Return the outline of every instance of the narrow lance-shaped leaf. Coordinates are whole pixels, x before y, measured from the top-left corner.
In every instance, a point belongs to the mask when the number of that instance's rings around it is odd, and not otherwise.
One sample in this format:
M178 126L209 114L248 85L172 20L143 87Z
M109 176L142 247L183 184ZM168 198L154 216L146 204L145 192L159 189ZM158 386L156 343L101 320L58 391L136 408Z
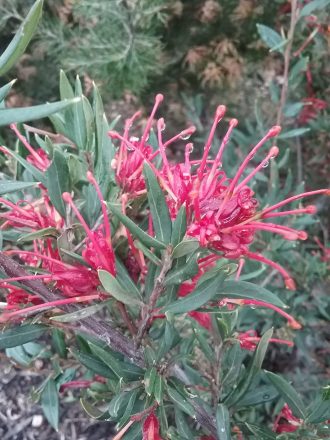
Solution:
M47 327L42 325L36 324L27 324L18 327L12 328L0 333L0 349L15 347L33 341L41 336L47 329Z
M225 272L220 272L212 278L200 283L200 285L191 293L182 299L180 299L162 309L162 313L168 313L166 312L177 313L186 313L197 309L215 297L221 288L226 276Z
M196 239L185 239L178 243L173 250L173 255L172 253L173 258L179 258L193 252L199 248L199 241Z
M8 94L10 91L13 85L16 81L17 80L12 80L12 81L8 83L0 88L0 102L1 106L0 108L2 108L4 107L4 103L2 103L2 102Z
M254 435L253 439L258 440L275 440L277 439L277 435L273 432L266 428L262 427L249 423L245 423L246 427L248 428L250 432L254 434Z
M228 407L235 405L247 392L253 380L256 375L260 370L265 356L269 341L273 333L273 329L268 329L261 338L256 349L249 365L244 375L238 384L236 389L232 393L228 395L224 402L225 402Z
M171 242L173 246L175 246L179 244L183 239L186 232L186 225L187 220L186 217L186 206L182 205L173 223L172 229L172 233Z
M0 76L4 75L17 61L21 57L34 34L41 16L43 4L43 0L37 0L34 4L12 40L4 52L0 57Z
M109 202L109 206L114 215L116 215L123 224L128 228L131 233L143 243L147 246L153 247L157 249L166 249L166 244L152 237L136 225L131 219L121 212L119 206Z
M42 183L45 184L46 180L44 174L39 171L38 169L28 162L16 152L9 149L3 146L2 149L6 151L7 155L12 157L18 161L26 170L30 172L37 181ZM1 119L1 109L0 111L0 121Z
M131 305L136 304L142 304L137 298L133 297L132 292L128 293L120 284L115 277L105 270L99 270L98 272L99 278L105 290L109 293L116 299L121 302L125 304Z
M53 204L62 217L65 217L66 213L66 207L62 195L65 192L70 192L71 188L69 168L65 157L63 153L59 150L55 148L52 162L46 172L46 177L47 181L46 185L50 199Z
M46 384L42 392L41 397L41 405L44 413L48 421L51 425L56 431L58 430L59 418L59 401L57 387L55 382L53 379L49 379Z
M4 109L0 109L0 126L4 126L13 123L17 123L29 121L39 119L46 117L63 110L72 104L79 101L82 98L75 98L71 100L58 101L56 102L43 104L30 107Z
M102 376L106 378L112 379L116 379L116 377L112 370L102 361L97 357L93 355L85 353L81 351L72 351L73 355L77 358L80 363L93 372Z
M22 235L17 239L17 243L21 243L35 240L36 239L46 237L58 237L59 233L56 228L52 227L47 227L49 228L44 228L37 231Z
M223 404L219 404L216 411L216 423L218 438L220 440L231 440L230 423L230 418L228 408Z
M267 46L271 49L277 47L281 49L281 53L283 51L283 47L281 45L283 41L283 39L281 35L277 32L271 28L267 26L261 24L257 24L257 29L259 34L261 38Z
M295 416L304 419L306 411L304 404L301 398L296 391L285 379L280 376L266 370L266 376L275 387L281 395L284 400L289 406Z
M275 306L285 308L286 306L278 297L268 290L262 287L249 282L243 281L238 281L226 280L219 292L219 297L227 298L250 299L261 301L275 305Z
M0 193L1 197L2 195L14 192L23 190L37 185L37 183L35 182L25 182L17 181L1 180L0 183Z
M172 230L172 225L167 204L165 198L164 194L153 171L147 163L144 163L144 175L146 180L147 192L148 199L155 233L157 239L168 244L169 244L171 240Z

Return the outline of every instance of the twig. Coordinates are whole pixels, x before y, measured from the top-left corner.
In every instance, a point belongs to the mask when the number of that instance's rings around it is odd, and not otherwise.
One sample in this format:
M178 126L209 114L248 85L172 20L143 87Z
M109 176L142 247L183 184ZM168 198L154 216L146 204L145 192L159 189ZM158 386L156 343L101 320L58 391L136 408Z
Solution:
M172 265L172 257L171 259L172 250L169 246L164 253L162 261L163 265L160 273L155 282L154 288L151 294L149 302L142 311L142 318L139 330L136 339L136 345L139 346L148 327L150 319L152 315L153 310L159 298L163 292L165 288L164 283L165 277L167 273L170 269Z
M291 55L293 41L295 28L299 11L298 9L297 0L292 0L291 5L291 16L290 27L288 33L288 43L286 46L284 54L284 64L283 83L281 91L280 103L277 114L277 120L276 125L281 125L283 117L283 111L286 103L288 90L289 70Z
M142 351L137 349L131 340L108 324L102 323L92 317L87 317L79 321L79 326L77 330L94 336L106 342L110 347L126 356L134 363L141 366L144 364L143 355ZM22 280L20 283L32 291L47 303L64 297L57 291L52 291L45 286L40 280ZM3 252L0 252L0 269L10 277L25 276L29 275L18 263L11 258L6 256ZM80 309L79 307L70 304L61 306L62 309L67 312L72 312Z
M91 335L107 343L111 348L129 358L129 360L139 366L144 367L144 359L142 350L136 347L132 341L124 335L109 325L100 322L92 317L87 317L78 321L80 326L76 330ZM62 297L58 291L52 291L45 286L40 280L22 280L20 283L28 288L45 301L52 301ZM213 435L216 436L217 432L215 424L215 419L205 411L205 409L192 399L189 400L195 410L196 421ZM25 276L29 274L12 258L6 256L3 252L0 252L0 270L10 277ZM154 290L152 294L150 303L154 305L164 289L164 281L166 274L171 266L171 253L169 248L165 253L163 261L164 265L160 274L156 281ZM184 372L178 365L174 365L171 370L172 374L189 386L189 380ZM71 312L79 309L79 307L72 305L64 305L61 307L64 311Z

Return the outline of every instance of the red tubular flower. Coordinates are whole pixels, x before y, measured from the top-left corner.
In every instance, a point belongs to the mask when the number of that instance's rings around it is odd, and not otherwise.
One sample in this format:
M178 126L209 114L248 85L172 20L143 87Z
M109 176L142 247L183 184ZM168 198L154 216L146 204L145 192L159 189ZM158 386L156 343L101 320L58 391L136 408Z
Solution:
M27 161L33 165L41 171L45 172L49 166L51 161L50 160L46 152L40 148L36 150L30 145L25 137L20 133L15 124L11 124L10 127L13 130L17 137L22 143L29 152L30 153L27 157Z
M159 423L158 419L153 412L152 414L148 415L144 422L142 430L143 436L143 440L162 440L162 439L159 433Z
M290 408L286 403L277 417L275 421L273 426L273 430L277 433L292 432L296 431L302 423L302 420L294 416Z
M232 179L228 178L222 167L222 157L233 130L238 123L236 119L230 120L228 129L221 143L214 159L210 160L208 157L218 124L224 116L226 110L225 106L217 106L213 123L200 160L190 161L190 155L193 147L191 143L186 144L184 162L175 165L170 164L166 156L166 149L171 142L188 137L195 131L195 127L191 127L166 141L162 140L166 122L162 118L157 121L158 150L151 155L144 151L156 110L163 99L162 95L157 95L156 102L141 139L133 144L129 139L128 132L129 125L137 118L137 114L126 124L123 136L113 131L108 134L113 138L121 141L117 164L117 175L130 164L129 151L134 151L141 159L141 163L131 171L131 181L138 180L134 183L142 188L142 161L148 162L166 193L171 217L175 218L180 207L185 204L187 213L187 235L198 239L202 247L219 252L226 258L237 259L243 257L260 261L279 271L284 278L287 288L294 290L295 284L288 272L278 264L249 249L258 231L267 231L289 240L306 239L308 235L303 231L298 231L276 223L269 223L267 219L286 215L313 214L316 209L310 207L280 212L274 212L288 203L305 197L329 192L325 189L309 192L291 197L265 209L258 210L259 203L252 190L247 186L257 173L265 167L269 161L278 155L279 149L275 146L271 147L260 162L249 174L244 176L247 168L257 152L271 139L277 136L282 128L277 126L272 127L260 141L251 150L243 161ZM162 159L162 166L157 170L152 161L158 154ZM132 198L137 197L135 188L127 197ZM129 186L125 185L125 191L129 191Z
M238 338L241 348L251 351L255 350L261 338L258 335L256 331L251 329L238 335ZM271 338L269 342L281 344L291 347L294 345L292 341L284 340L283 339Z
M63 224L62 220L56 211L50 205L47 197L43 197L43 198L34 203L30 203L24 200L20 200L15 204L3 198L0 198L0 204L4 205L10 209L8 211L0 213L0 218L4 218L5 222L1 227L3 229L8 226L20 228L25 227L32 229L34 231L45 228L52 227L56 228Z
M70 205L76 216L79 220L85 231L87 236L85 249L83 250L82 255L86 262L95 269L104 269L108 271L114 276L116 271L115 266L115 258L111 240L111 228L106 209L106 206L100 188L91 172L87 172L87 179L92 183L95 188L101 204L103 219L103 225L95 231L91 231L89 227L77 208L69 193L63 193L63 200Z
M246 305L262 307L271 309L275 311L285 318L287 321L289 326L293 329L298 330L302 328L301 324L297 321L290 315L278 307L272 304L263 301L248 299L227 299L229 298L222 300L219 304L220 306L224 306L230 304L236 304L242 306Z

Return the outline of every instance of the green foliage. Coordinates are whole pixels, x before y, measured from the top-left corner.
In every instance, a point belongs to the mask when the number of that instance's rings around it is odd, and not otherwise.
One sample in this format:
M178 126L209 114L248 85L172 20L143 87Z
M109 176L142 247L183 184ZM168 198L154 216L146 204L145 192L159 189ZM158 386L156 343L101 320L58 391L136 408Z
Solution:
M37 277L53 271L54 276L41 282L12 281L12 286L45 302L56 301L45 309L25 303L16 312L19 319L5 324L0 336L0 346L11 360L27 368L39 357L53 370L35 393L50 424L57 430L59 426L59 393L86 380L88 387L75 392L88 416L100 420L115 422L118 430L124 429L123 439L142 439L142 428L152 413L159 421L161 439L197 439L210 434L215 438L300 439L327 438L329 410L328 360L319 354L330 350L325 328L330 320L330 304L325 285L329 257L310 241L298 249L293 242L259 232L251 248L284 266L292 266L299 289L297 295L285 293L275 273L252 261L246 261L239 280L235 279L238 266L225 259L201 275L201 263L209 250L187 235L187 220L191 214L183 204L174 220L159 172L145 161L143 175L147 190L127 200L118 182L120 178L114 166L119 154L107 133L112 126L107 121L98 88L93 83L91 97L84 96L81 79L77 76L73 86L63 70L60 74L60 102L22 109L4 109L4 100L11 91L12 81L0 88L2 125L48 116L56 135L47 129L34 133L29 126L18 126L29 142L45 152L49 160L46 173L39 169L18 142L13 148L1 147L9 159L3 167L4 178L0 183L0 194L13 204L21 200L36 200L37 214L46 214L56 220L55 225L35 230L28 223L13 227L2 220L3 249L31 250L54 247L58 265L30 262ZM321 65L326 36L319 30L311 46L299 52L308 35L308 24L305 19L311 13L320 14L329 2L319 0L299 5L295 32L291 40L287 37L290 14L277 9L278 2L266 9L244 10L250 2L193 1L183 5L183 13L174 12L180 2L161 1L95 2L83 0L69 7L69 14L59 22L57 15L63 2L55 2L55 13L47 9L40 44L46 44L51 55L61 56L64 67L95 76L116 95L125 90L140 94L157 74L167 85L176 75L185 79L188 91L199 80L202 89L219 89L232 81L242 66L241 54L261 38L263 49L253 48L247 64L259 60L262 52L285 63L285 54L291 41L290 63L284 82L289 87L283 102L281 82L275 76L263 89L265 105L254 95L253 110L237 130L222 165L230 177L235 176L234 157L244 155L244 145L253 144L272 119L285 127L276 140L281 150L277 164L271 162L269 179L258 173L258 202L263 206L277 202L303 189L299 145L314 136L321 140L330 127L326 116L301 117L307 104L303 99L308 91L313 99L326 82L314 68ZM190 97L188 92L183 98L188 118L202 130L207 116L203 102L209 92ZM271 428L285 403L292 409L296 431L277 435ZM15 37L9 68L13 65L30 39L40 16L41 2L37 2L31 12L36 11L25 40ZM320 225L326 231L321 215L317 217L292 217L290 226L310 230L312 235L320 235ZM87 258L89 251L96 259L110 241L114 246L114 256L106 253L108 262L114 259L112 273ZM22 274L20 266L0 253L1 278ZM284 312L287 308L305 327L295 333L271 309ZM96 238L108 218L111 235L96 245L90 237ZM295 341L296 348L274 348L273 338ZM92 170L104 200L100 201L96 190L85 173ZM86 226L62 195L70 192ZM305 88L305 71L312 71L314 91ZM288 171L297 148L298 165L293 174ZM208 325L195 319L199 312L209 313ZM196 146L204 144L206 130L194 141ZM271 307L256 309L249 301L258 301ZM16 2L4 2L0 7L14 10ZM242 336L251 329L257 330L260 337ZM59 277L64 266L69 286ZM254 339L253 354L243 349ZM232 98L241 115L247 110ZM40 201L46 192L48 205L40 207ZM191 49L201 57L194 65ZM287 225L287 221L278 216L276 225ZM3 324L10 311L5 308L1 316ZM150 136L149 142L157 149L158 140ZM2 24L13 18L10 14L2 17ZM190 291L180 298L182 285ZM275 19L283 26L284 32L273 24ZM159 76L165 70L166 74L173 68L169 78ZM165 62L165 53L173 55L171 61ZM92 288L85 289L93 273ZM245 299L250 307L238 307ZM218 132L212 148L219 145ZM282 415L280 423L291 423ZM246 176L255 168L247 167Z

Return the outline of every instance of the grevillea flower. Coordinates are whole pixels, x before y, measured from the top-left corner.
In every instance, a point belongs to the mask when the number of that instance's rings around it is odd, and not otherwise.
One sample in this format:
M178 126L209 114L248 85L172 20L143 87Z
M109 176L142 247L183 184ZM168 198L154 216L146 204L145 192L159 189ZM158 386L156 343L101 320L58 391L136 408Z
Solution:
M129 163L129 155L135 153L141 157L141 162L133 169L129 178L132 186L134 178L139 182L135 183L142 189L142 165L145 160L150 165L167 195L167 202L173 219L182 205L186 205L187 217L187 235L198 239L201 246L213 252L221 253L225 258L237 259L243 257L259 261L268 265L280 272L288 289L295 290L295 283L289 274L282 266L258 253L251 251L250 246L253 242L258 231L267 231L289 240L306 239L308 235L303 231L299 231L277 223L270 223L269 219L284 216L315 212L315 206L278 212L276 211L289 203L309 196L326 193L326 189L308 192L290 197L271 206L260 209L258 201L248 184L257 173L267 165L269 161L278 155L279 149L275 146L271 147L257 166L245 176L247 168L258 151L271 139L277 136L282 128L277 126L272 127L260 141L252 148L239 167L234 177L230 179L222 168L222 157L226 146L234 129L239 122L235 119L230 120L228 129L221 143L214 159L210 160L209 155L218 123L223 119L226 110L225 106L219 106L216 111L213 123L200 160L190 160L192 143L186 144L184 162L174 165L169 163L166 154L166 148L175 141L187 138L195 131L195 127L190 127L167 141L162 140L166 124L162 118L157 121L158 150L151 155L144 153L152 126L152 120L163 97L158 94L153 109L140 141L131 142L129 136L129 128L138 115L134 115L125 126L125 130L123 135L113 131L108 132L112 139L121 140L120 149L116 165L117 169L128 169L123 161ZM163 164L157 169L152 160L159 155ZM128 199L136 197L136 192L127 195ZM128 191L127 183L124 189Z
M89 265L95 269L104 269L108 271L114 276L116 272L115 265L115 258L111 240L111 228L104 199L99 186L91 172L87 172L87 179L92 183L100 200L103 217L103 224L96 231L92 231L89 227L77 208L69 193L63 193L63 200L70 206L82 225L87 235L85 248L82 252L82 256Z
M251 329L245 332L240 333L237 337L238 340L240 344L241 348L251 351L255 350L261 338L258 335L256 331ZM276 338L270 338L269 342L287 345L287 346L291 347L294 345L292 341L285 340Z
M143 440L162 440L162 439L159 433L159 423L158 419L154 413L150 413L152 414L148 415L143 424L143 428L142 430L143 436Z
M24 146L30 153L27 157L26 160L37 168L41 171L45 172L49 166L51 162L46 152L40 148L35 150L29 143L25 137L20 133L15 124L11 124L10 127Z
M40 229L49 228L47 227L60 228L63 224L63 220L54 208L49 202L49 199L46 195L32 203L30 203L24 200L21 200L15 203L0 197L0 203L10 209L0 213L0 218L2 218L6 221L1 225L1 229L4 229L9 226L15 228L19 228L23 227L28 228L35 232Z
M273 428L273 432L274 431L278 433L293 432L297 430L301 425L303 421L300 419L294 416L290 408L287 404L285 404L275 421Z
M314 119L318 116L318 113L327 108L327 104L324 100L310 96L312 97L305 98L301 101L305 104L301 111L298 118L298 122L303 125L307 124L310 121Z

